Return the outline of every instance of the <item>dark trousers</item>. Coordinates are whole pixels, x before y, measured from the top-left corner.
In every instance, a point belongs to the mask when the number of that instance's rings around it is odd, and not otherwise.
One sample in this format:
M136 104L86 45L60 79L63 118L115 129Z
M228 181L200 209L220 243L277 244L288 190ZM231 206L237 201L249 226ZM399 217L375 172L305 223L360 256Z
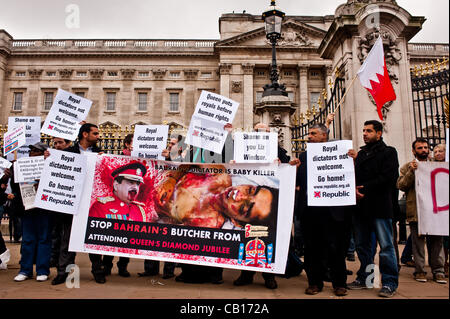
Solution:
M149 260L145 260L144 263L144 270L146 273L150 273L159 274L160 263L159 261ZM175 269L175 263L169 262L164 262L164 266L163 273L166 274L173 274Z
M330 268L330 274L333 287L345 287L347 278L345 257L347 253L350 227L348 221L336 221L329 213L319 214L312 213L303 215L302 220L304 243L304 262L309 284L311 286L323 287L323 282L328 268Z
M59 231L54 238L59 243L59 247L57 246L54 248L58 250L57 254L58 256L57 263L57 269L58 275L64 275L67 270L67 266L75 263L76 252L68 252L72 224L73 216L68 214L64 214L63 216L59 216L57 222L60 224L56 227Z
M241 277L246 278L253 278L256 272L253 271L243 270L241 272ZM262 277L267 281L275 278L275 276L274 274L262 272Z
M106 255L104 255L103 258L103 265L105 268L112 269L114 256ZM120 269L126 270L127 267L130 260L128 257L119 257L119 260L117 264L117 267Z

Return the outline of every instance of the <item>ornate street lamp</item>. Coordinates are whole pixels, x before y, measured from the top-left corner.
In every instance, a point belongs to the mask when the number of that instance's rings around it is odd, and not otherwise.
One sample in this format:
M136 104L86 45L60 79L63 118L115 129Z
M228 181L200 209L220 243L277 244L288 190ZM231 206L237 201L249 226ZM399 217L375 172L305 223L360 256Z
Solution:
M272 63L270 75L271 83L264 86L263 96L275 95L279 95L288 96L284 85L280 85L278 82L279 77L277 69L276 54L276 48L277 40L281 38L281 27L284 16L285 18L285 13L283 12L276 6L275 1L271 1L271 4L267 11L262 14L262 18L263 18L265 22L266 38L271 42L272 46Z

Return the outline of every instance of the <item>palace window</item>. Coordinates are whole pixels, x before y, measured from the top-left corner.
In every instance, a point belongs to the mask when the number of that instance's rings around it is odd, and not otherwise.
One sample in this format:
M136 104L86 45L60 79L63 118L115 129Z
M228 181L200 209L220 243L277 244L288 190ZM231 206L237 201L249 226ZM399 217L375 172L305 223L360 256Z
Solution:
M107 92L106 95L106 111L108 111L112 112L116 110L116 92Z
M316 107L317 110L318 108L318 101L320 97L320 93L318 92L311 92L310 95L310 108L312 108L314 104Z
M170 72L170 77L173 78L180 78L181 74L180 72Z
M83 71L77 71L76 74L77 77L85 77L87 76L87 72Z
M148 77L149 76L149 72L145 71L141 71L143 72L138 72L138 76L141 77Z
M51 108L53 103L54 93L55 92L44 92L44 108L42 108L46 111L49 111Z
M52 71L49 71L46 73L48 77L55 77L56 76L56 72Z
M142 112L147 111L148 95L147 93L143 92L139 92L138 95L138 111Z
M23 92L14 92L13 99L13 111L22 111L23 99Z
M109 71L108 70L107 75L111 77L116 77L118 76L118 72L116 71Z
M169 112L179 112L179 93L170 93L169 96Z
M26 76L26 72L24 71L16 71L16 76L19 77L25 77Z

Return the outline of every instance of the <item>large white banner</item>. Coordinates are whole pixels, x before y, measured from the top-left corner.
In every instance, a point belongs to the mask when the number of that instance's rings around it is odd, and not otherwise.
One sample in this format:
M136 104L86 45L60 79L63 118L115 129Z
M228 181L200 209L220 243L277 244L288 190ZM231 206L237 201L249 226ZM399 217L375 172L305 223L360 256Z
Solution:
M69 214L77 214L83 186L86 173L86 156L79 154L50 149L50 156L46 159L34 203L35 206L44 209Z
M236 132L234 135L234 160L238 163L272 163L278 158L278 134L273 132L272 133L260 132Z
M61 89L58 89L58 91L48 115L41 130L41 133L74 141L77 137L81 125L79 123L85 120L89 112L92 105L92 101Z
M194 113L192 117L186 138L186 144L209 150L219 154L222 152L225 141L229 133L223 128L227 124L231 124L233 121L239 106L239 103L220 95L203 90L199 99Z
M322 143L307 143L307 150L308 200L308 206L347 206L356 204L355 181L355 173L353 159L347 155L348 151L352 148L352 141L347 140Z
M415 173L415 183L418 219L418 230L420 235L428 235L449 236L449 162L418 162L418 167Z
M69 250L73 251L202 265L274 273L285 273L293 216L296 166L288 165L236 164L230 165L179 163L148 160L122 156L88 154L87 172L79 212L73 219Z
M22 117L8 117L8 131L21 125L25 125L25 145L17 149L17 158L28 157L29 155L29 145L33 145L41 141L40 138L41 121L41 117L37 116L38 117ZM8 160L12 161L14 158L14 154L9 153L7 157Z
M17 160L14 164L14 182L16 183L27 182L31 182L40 179L44 166L44 156L36 156L34 157L24 157Z
M162 155L162 151L167 148L168 129L170 128L166 125L136 125L135 127L133 141L133 150L131 153L132 156L142 158L157 160L166 160Z

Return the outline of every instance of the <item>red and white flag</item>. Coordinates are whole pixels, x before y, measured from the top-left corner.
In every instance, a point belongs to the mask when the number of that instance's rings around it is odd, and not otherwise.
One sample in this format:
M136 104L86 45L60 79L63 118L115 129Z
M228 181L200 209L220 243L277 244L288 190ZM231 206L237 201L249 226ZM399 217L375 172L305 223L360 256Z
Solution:
M383 116L381 110L385 103L396 99L396 95L391 83L387 69L384 54L382 39L379 37L375 43L357 74L360 80L362 86L368 90L376 102L378 114L381 120L383 120Z

